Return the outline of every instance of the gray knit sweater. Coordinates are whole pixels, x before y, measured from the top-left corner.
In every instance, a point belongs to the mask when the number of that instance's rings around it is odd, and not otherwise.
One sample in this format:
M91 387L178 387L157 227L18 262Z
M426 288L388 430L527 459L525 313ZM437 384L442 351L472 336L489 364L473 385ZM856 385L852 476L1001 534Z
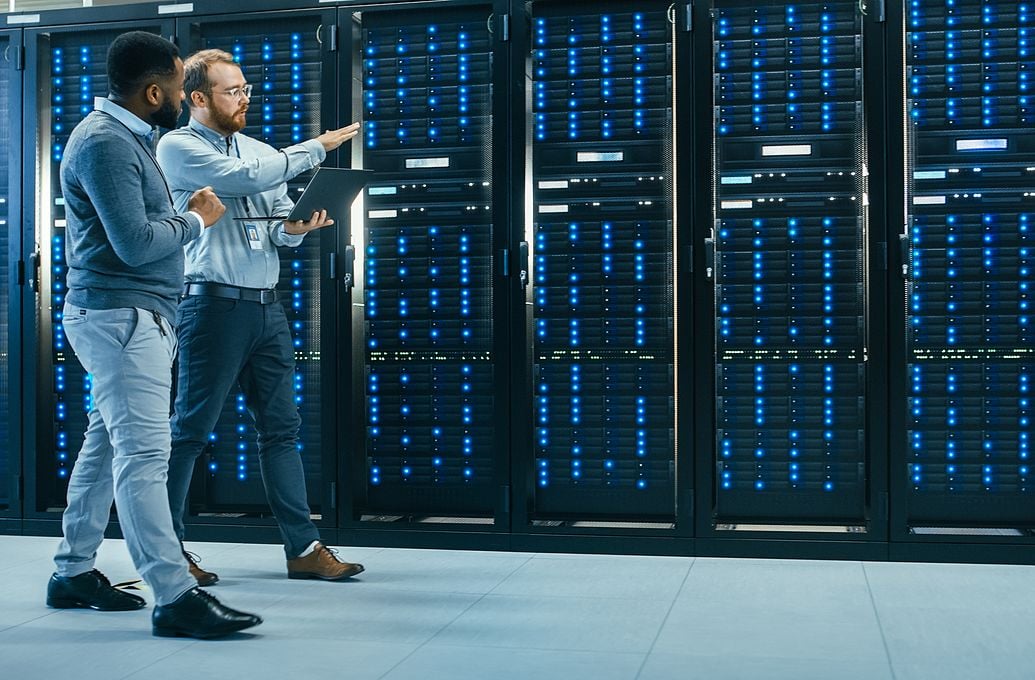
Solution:
M177 298L183 287L184 261L183 246L199 236L200 230L196 220L176 214L166 182L144 140L108 114L94 110L73 131L66 146L60 172L61 185L66 207L67 226L66 237L68 302L89 309L106 309L134 307L157 311L170 320L174 318Z

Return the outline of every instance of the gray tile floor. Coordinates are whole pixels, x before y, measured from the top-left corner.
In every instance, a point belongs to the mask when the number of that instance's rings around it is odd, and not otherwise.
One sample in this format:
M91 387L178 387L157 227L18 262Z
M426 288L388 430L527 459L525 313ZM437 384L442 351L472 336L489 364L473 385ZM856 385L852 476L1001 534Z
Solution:
M126 613L49 610L42 603L57 538L1 537L0 543L0 677L13 680L44 678L161 680L190 678L255 679L317 676L348 679L550 680L783 678L806 679L1035 679L1035 567L570 555L357 548L342 548L343 558L365 563L368 571L354 582L338 584L287 580L279 546L214 543L190 545L223 580L212 591L229 604L260 613L267 620L252 633L214 642L152 638L148 610ZM121 541L107 541L97 566L116 582L137 578Z

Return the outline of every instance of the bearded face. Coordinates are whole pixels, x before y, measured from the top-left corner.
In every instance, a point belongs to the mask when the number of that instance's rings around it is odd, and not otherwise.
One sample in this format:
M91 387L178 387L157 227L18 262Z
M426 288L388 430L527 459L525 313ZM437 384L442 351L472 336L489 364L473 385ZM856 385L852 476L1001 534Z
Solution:
M205 108L206 124L211 128L224 135L230 135L243 129L246 125L246 115L250 100L244 93L246 82L239 65L219 62L209 67L207 75L208 87L204 94L207 100Z
M163 128L172 129L177 126L181 111L181 106L179 101L174 102L172 99L167 97L163 102L160 108L151 115L151 122Z
M211 121L215 129L225 134L235 133L243 129L246 125L246 114L248 107L248 100L234 101L224 94L214 94L215 101L210 113ZM221 99L226 101L217 101Z

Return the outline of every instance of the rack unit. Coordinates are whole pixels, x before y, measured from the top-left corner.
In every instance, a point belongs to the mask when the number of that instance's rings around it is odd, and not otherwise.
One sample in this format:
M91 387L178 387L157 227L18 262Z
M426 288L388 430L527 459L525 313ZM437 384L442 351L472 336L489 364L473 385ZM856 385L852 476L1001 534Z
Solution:
M337 29L334 11L301 11L178 19L176 30L189 52L211 48L228 51L241 67L245 80L254 86L244 133L279 149L311 139L334 125L337 81L336 56L329 45ZM331 483L337 468L333 450L333 422L323 420L325 389L323 385L322 339L323 281L321 277L321 251L329 235L319 232L308 235L299 248L279 248L281 274L278 289L285 296L284 307L290 326L296 361L294 392L302 422L297 446L304 465L310 506L314 514L322 516L329 508ZM190 512L196 522L213 522L213 516L269 513L259 468L254 427L243 394L234 389L228 397L221 417L195 470L190 497ZM291 196L300 193L313 173L307 171L288 183Z
M854 0L782 3L750 6L730 1L716 1L712 20L714 89L715 178L714 223L707 275L715 277L715 352L714 518L715 523L799 524L864 524L867 495L867 442L864 426L868 405L867 376L867 152L863 110L863 56L862 17Z
M354 58L361 61L359 97L363 112L363 166L379 173L364 195L363 226L355 247L357 278L353 301L363 303L355 317L358 365L355 370L356 424L366 433L363 448L355 447L352 485L356 516L393 514L491 518L495 514L498 443L497 393L503 376L496 366L493 273L493 166L493 38L489 31L490 8L474 6L455 9L443 8L363 12Z
M905 374L896 378L905 391L905 438L892 443L906 455L891 473L904 479L902 498L908 527L959 527L1032 528L1035 515L1035 487L1031 457L1032 435L1031 385L1035 378L1032 303L1035 209L1032 124L1035 120L1035 5L1027 2L960 1L955 3L909 0L905 15L906 229L902 237L906 296L898 308L904 317Z
M675 389L672 160L674 63L672 27L664 3L646 3L632 10L622 3L541 3L534 3L531 33L531 152L533 231L531 240L533 380L532 387L534 518L671 519L675 513Z

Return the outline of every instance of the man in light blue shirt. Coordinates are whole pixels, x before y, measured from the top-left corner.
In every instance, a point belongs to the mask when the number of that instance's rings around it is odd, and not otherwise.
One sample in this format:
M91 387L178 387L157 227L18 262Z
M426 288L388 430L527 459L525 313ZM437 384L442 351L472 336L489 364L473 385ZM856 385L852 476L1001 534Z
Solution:
M296 445L300 419L294 397L294 352L288 321L275 289L279 276L278 246L298 247L308 232L334 224L323 210L306 222L265 221L259 217L287 215L293 206L285 182L320 164L330 152L359 133L357 123L280 150L240 133L245 125L251 90L230 53L210 49L193 54L185 63L185 85L191 112L190 124L161 138L157 158L167 176L178 207L199 187L209 185L228 207L219 224L185 247L186 262L184 295L177 313L177 326L181 344L168 485L169 499L176 531L183 540L186 500L195 463L216 424L230 390L239 383L258 432L258 456L266 494L283 536L289 577L343 580L362 572L363 566L344 562L320 542L317 528L311 521L301 457ZM219 577L201 568L193 554L183 552L199 585L213 585Z

